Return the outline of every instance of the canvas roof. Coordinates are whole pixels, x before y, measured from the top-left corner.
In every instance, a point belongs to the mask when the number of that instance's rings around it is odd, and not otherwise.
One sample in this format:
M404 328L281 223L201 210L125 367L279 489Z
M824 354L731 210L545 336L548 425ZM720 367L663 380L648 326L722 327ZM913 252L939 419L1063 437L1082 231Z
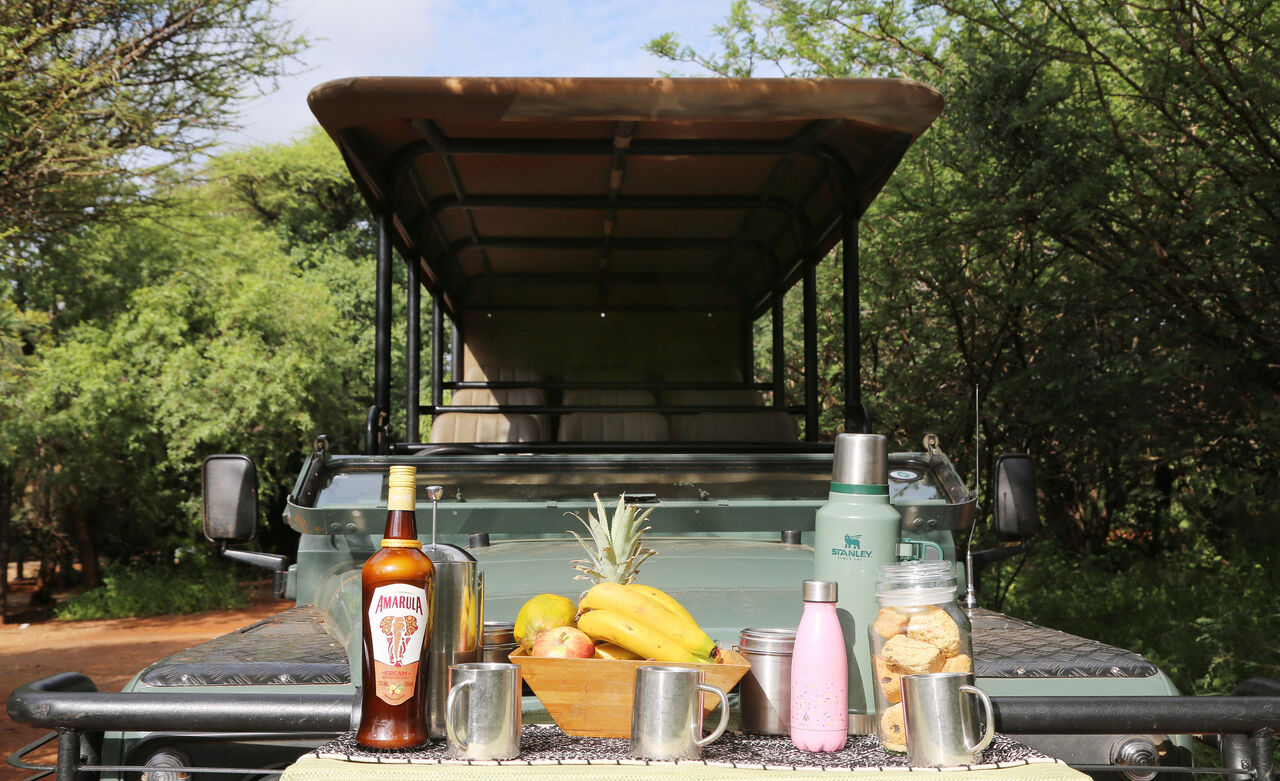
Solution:
M373 213L391 213L392 239L403 256L420 265L427 288L441 295L447 313L479 309L559 308L677 310L719 307L749 314L764 312L772 294L793 284L805 262L816 262L840 240L843 220L860 217L909 147L941 112L941 96L923 83L887 79L374 78L339 79L317 86L309 96L310 108L342 152Z

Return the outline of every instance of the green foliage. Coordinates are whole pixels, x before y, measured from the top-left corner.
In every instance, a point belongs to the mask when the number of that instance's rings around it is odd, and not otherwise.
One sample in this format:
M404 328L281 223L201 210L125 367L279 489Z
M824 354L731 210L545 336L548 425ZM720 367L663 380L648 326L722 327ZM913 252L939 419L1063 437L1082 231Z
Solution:
M0 153L0 231L18 252L76 225L109 217L119 206L151 197L137 183L189 161L216 141L215 132L236 126L235 110L250 87L271 82L284 73L284 63L306 43L275 17L276 0L11 0L0 5Z
M190 613L241 608L247 606L247 600L231 568L206 562L198 566L149 565L145 566L122 564L108 570L103 579L103 585L75 595L56 609L55 614L59 620L85 620Z
M1280 219L1274 196L1280 185L1280 6L1270 2L1145 4L1114 0L1015 3L854 0L737 0L721 27L719 52L694 52L668 33L649 44L652 52L725 76L888 76L921 80L943 93L945 113L912 147L860 225L862 390L878 430L907 448L933 430L964 473L976 470L970 452L975 391L981 394L983 452L1029 452L1036 461L1045 529L1036 554L1015 579L992 583L1012 607L1046 623L1151 653L1189 691L1225 691L1236 678L1275 668L1274 573L1280 482L1280 302L1276 288ZM824 439L840 430L841 328L820 304L818 381ZM786 301L788 401L795 401L802 382L798 299ZM837 273L832 258L819 267L819 302L829 303Z
M279 518L285 497L312 437L321 432L354 447L365 404L366 324L372 321L372 299L352 292L368 273L366 226L334 220L326 203L351 214L356 189L314 191L315 180L335 181L342 160L331 146L322 156L312 138L293 145L243 150L218 161L205 184L171 186L164 203L124 224L104 223L71 232L43 246L40 265L48 271L31 302L54 314L51 333L29 358L2 437L16 470L19 521L57 559L118 559L191 544L199 512L199 462L211 452L241 452L253 457L259 468L260 506L269 528ZM263 173L253 197L273 204L274 212L264 215L232 183L253 171ZM339 239L326 232L346 225Z
M1258 676L1280 678L1280 615L1274 597L1280 587L1280 575L1275 567L1259 561L1227 561L1211 553L1181 552L1148 558L1115 555L1085 559L1041 546L1036 549L1010 590L1003 609L1021 617L1144 654L1170 676L1183 694L1227 694L1244 678Z
M1204 525L1223 550L1275 536L1265 513L1280 500L1272 475L1280 471L1279 307L1273 282L1280 221L1268 195L1280 188L1278 50L1279 9L1271 3L1146 5L1098 0L1064 6L1047 0L997 7L975 0L952 3L803 0L738 1L720 28L720 52L693 52L669 34L651 42L651 51L724 75L890 76L920 79L943 92L945 113L913 147L861 224L863 394L879 430L910 446L925 429L937 432L953 455L970 439L975 391L982 397L982 436L987 452L1029 451L1037 460L1051 534L1072 551L1101 551L1118 531L1158 554L1182 521L1176 512L1211 513L1234 495L1233 523ZM828 406L839 402L830 385L842 380L839 323L819 323L819 395ZM801 383L799 335L787 337L789 400ZM1200 491L1229 483L1243 490L1210 500ZM835 271L819 269L819 300L826 300ZM843 415L824 412L824 438L836 432ZM788 330L799 327L788 299ZM962 454L956 461L968 472L975 466Z

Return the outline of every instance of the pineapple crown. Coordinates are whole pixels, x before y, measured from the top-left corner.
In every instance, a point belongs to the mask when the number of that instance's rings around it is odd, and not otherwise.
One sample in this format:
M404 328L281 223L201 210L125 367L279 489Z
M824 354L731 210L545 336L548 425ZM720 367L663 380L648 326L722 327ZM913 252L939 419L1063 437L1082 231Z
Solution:
M633 581L641 563L657 553L642 546L641 537L650 527L641 527L652 511L652 506L637 515L637 506L626 503L624 495L620 495L618 503L610 519L598 494L593 494L597 506L598 518L588 510L586 521L576 513L565 513L578 519L589 531L594 548L577 532L568 530L586 550L588 558L570 562L573 568L580 572L573 579L626 584Z

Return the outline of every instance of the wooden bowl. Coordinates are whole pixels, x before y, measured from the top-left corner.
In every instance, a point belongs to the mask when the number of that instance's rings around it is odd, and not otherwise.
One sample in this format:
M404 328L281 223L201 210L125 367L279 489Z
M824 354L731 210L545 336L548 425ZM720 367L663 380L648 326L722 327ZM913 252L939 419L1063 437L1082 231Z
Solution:
M580 736L630 738L636 668L648 665L666 665L696 668L704 672L704 682L728 693L750 668L750 664L737 651L721 648L721 662L713 664L674 663L646 660L617 660L531 657L518 647L509 657L511 662L521 666L523 678L564 733ZM718 698L704 693L704 711L709 713L720 704Z

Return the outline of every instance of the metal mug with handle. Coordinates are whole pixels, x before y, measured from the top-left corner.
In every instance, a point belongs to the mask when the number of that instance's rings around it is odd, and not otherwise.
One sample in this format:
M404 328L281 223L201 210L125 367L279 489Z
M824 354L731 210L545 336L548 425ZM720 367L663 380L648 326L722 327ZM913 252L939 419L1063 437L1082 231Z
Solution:
M913 767L955 767L973 764L978 753L989 745L994 736L994 717L991 701L985 692L974 685L974 676L969 672L909 674L902 678L902 700L908 764ZM985 728L979 733L979 715L984 717ZM981 715L975 704L981 704Z
M451 758L478 760L515 759L520 752L521 714L521 671L518 665L506 663L479 662L453 665L450 669L451 686L447 696L444 719L448 743L445 755Z
M725 692L713 686L703 683L701 671L688 667L652 665L637 668L633 705L630 754L638 758L665 760L696 759L700 756L701 748L721 736L728 724L729 706ZM719 698L721 709L719 723L710 735L702 736L703 709L702 692L713 694Z

